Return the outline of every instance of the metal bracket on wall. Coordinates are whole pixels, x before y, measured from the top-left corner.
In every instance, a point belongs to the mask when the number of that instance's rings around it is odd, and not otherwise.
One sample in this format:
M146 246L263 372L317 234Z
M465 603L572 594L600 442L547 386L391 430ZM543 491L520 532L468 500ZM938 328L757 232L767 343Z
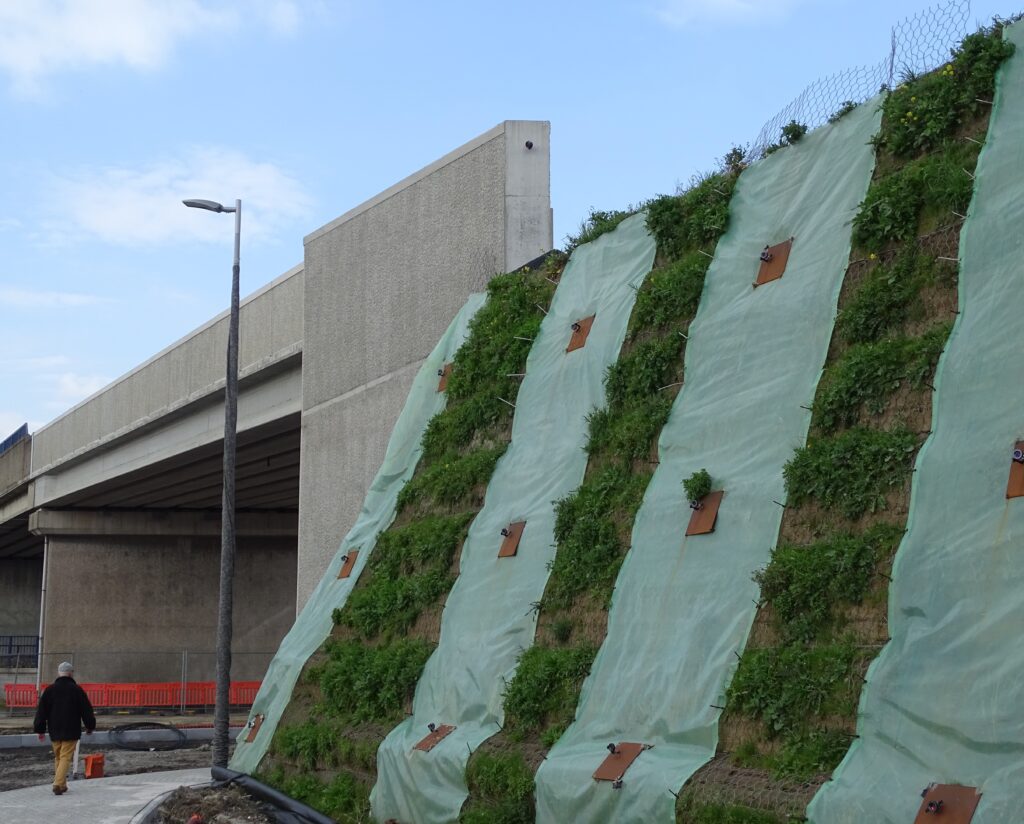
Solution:
M1006 493L1006 499L1024 496L1024 441L1016 441L1012 455L1012 459Z
M794 238L792 237L787 240L773 246L766 246L760 255L760 267L756 279L753 284L754 288L782 277L786 268Z
M246 738L246 743L253 743L265 718L265 714L259 714L250 720L248 725L249 731Z
M511 557L517 554L519 544L526 522L521 521L511 523L506 527L502 529L501 533L503 540L497 558Z
M425 752L429 752L443 739L457 728L453 725L448 725L444 724L436 725L432 723L427 725L430 731L427 735L416 744L413 749Z
M970 824L982 794L976 788L959 785L933 784L922 792L922 800L920 808L913 824Z
M350 550L346 555L342 556L343 564L338 574L338 578L342 579L350 577L358 555L358 550Z
M438 393L446 391L448 379L452 371L453 365L450 361L437 371L439 378L437 390Z
M721 502L725 491L719 490L710 493L699 501L700 507L693 509L687 529L685 533L688 536L706 534L714 531Z
M592 326L595 319L596 315L592 315L577 321L572 324L572 335L569 343L566 349L567 353L584 347Z
M600 781L610 781L614 784L620 783L623 776L629 767L644 750L651 749L653 745L625 742L608 745L609 754L593 774L594 779Z

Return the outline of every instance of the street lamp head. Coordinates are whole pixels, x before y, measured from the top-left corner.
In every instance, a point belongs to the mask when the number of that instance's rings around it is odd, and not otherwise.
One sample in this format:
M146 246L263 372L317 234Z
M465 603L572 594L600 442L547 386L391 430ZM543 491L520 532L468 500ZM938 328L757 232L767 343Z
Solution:
M187 207L194 208L198 208L219 213L224 212L235 212L235 207L226 207L219 203L214 201L203 199L187 199L182 201Z

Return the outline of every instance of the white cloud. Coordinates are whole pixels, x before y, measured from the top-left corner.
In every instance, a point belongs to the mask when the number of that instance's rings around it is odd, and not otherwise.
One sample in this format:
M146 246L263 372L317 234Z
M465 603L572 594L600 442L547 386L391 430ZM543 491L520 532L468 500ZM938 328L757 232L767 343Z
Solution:
M222 244L230 237L232 216L185 208L181 201L187 198L208 198L230 205L237 196L243 201L242 228L244 244L269 238L293 221L309 216L312 201L298 181L272 163L254 161L234 150L219 148L196 148L173 158L166 159L140 169L109 167L83 170L54 180L54 205L58 235L72 232L93 236L113 244L132 246L197 241Z
M71 363L71 359L65 355L47 355L45 356L33 356L17 359L11 358L0 360L0 372L37 372L41 370L50 370L67 366Z
M102 64L122 64L137 70L153 70L166 61L179 40L198 33L216 32L237 25L237 14L232 10L212 7L198 0L18 0L0 1L0 68L10 74L15 91L26 96L40 92L42 78L59 72Z
M664 22L672 26L681 27L697 22L755 23L770 18L782 16L798 5L801 0L661 0L655 10L656 16Z
M165 65L180 42L192 37L219 36L253 22L279 35L291 35L296 32L307 9L297 0L0 0L0 70L10 76L14 91L23 96L38 96L43 90L43 79L56 74L101 65L122 65L137 71L150 71ZM316 13L319 4L313 4L307 11Z
M78 307L95 304L105 300L96 295L63 292L27 290L15 288L0 287L0 307L4 306L22 309L29 308L35 309L42 308Z

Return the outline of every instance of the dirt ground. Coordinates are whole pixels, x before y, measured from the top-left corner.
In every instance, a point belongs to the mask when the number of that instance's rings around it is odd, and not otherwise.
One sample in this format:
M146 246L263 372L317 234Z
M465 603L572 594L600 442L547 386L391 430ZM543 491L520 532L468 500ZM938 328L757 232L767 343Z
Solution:
M183 787L175 791L160 808L159 824L244 824L273 824L274 819L263 812L261 805L238 787L231 786L224 788L194 789Z
M84 754L104 753L104 775L111 776L205 767L211 764L210 743L204 742L189 747L166 751L136 751L119 749L107 746L101 747L87 745L83 742L80 752L79 765L80 781L84 775ZM7 750L0 750L0 791L10 790L51 783L53 775L53 756L48 746Z

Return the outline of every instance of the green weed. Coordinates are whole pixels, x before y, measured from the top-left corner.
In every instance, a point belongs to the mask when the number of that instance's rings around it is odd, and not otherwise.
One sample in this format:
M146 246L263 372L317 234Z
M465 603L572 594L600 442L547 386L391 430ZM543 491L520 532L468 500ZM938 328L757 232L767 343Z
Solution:
M463 810L459 818L460 824L531 824L534 820L534 805L533 801L534 781L532 772L522 757L516 754L496 755L478 752L470 759L466 776L470 791L471 800Z
M769 566L752 576L761 587L761 600L772 607L776 628L785 640L811 641L821 636L825 630L835 627L839 610L845 605L860 603L870 587L879 561L892 555L903 533L902 528L883 523L873 526L861 535L841 534L808 546L783 545L774 550Z
M678 329L684 319L690 318L696 313L710 259L697 251L685 254L673 263L652 272L638 292L630 324L630 336L635 338L641 330L648 332L655 331L671 333L671 329Z
M707 470L702 468L701 470L695 472L682 482L686 499L692 502L699 501L708 495L712 490L712 479Z
M598 455L605 459L628 467L634 461L650 458L653 443L669 416L672 405L672 396L663 392L630 403L617 410L606 408L594 411L588 417L589 435L586 450L591 457Z
M324 645L329 660L308 670L308 678L318 683L324 697L324 711L331 718L347 722L367 721L397 723L403 717L406 704L411 699L414 688L433 646L419 639L399 639L382 645L371 647L357 641L339 641L331 639Z
M748 649L744 652L727 694L728 708L763 722L769 737L782 736L788 738L805 734L811 718L848 712L851 690L850 679L858 653L851 640L843 641L811 647L796 644L772 648Z
M628 544L622 534L632 521L639 506L651 473L633 474L621 466L613 465L600 470L575 492L555 503L556 521L554 536L559 550L551 564L551 573L544 598L545 608L567 608L579 594L589 590L602 598L608 599Z
M856 519L868 512L874 512L885 507L885 495L888 490L905 482L918 444L917 436L903 429L881 431L857 427L833 436L814 439L805 447L799 449L783 469L789 504L797 506L812 500L827 508L837 508L847 519Z
M922 287L935 281L940 266L934 257L919 252L914 245L907 245L891 263L878 265L868 276L837 317L837 325L840 338L847 344L857 344L873 342L905 322Z
M1000 25L968 36L952 53L952 61L935 71L906 83L888 95L883 105L883 125L876 142L897 157L905 158L937 149L948 139L954 137L959 127L983 112L987 104L979 101L992 99L997 69L1014 51L1014 45L1002 39Z
M828 118L828 123L835 123L842 119L845 116L856 109L858 104L850 99L841 104L840 108Z
M256 776L260 780L297 800L310 806L344 824L361 824L370 820L369 787L347 773L340 773L329 783L323 782L314 775L307 774L290 776L279 768Z
M795 120L792 120L782 127L780 141L770 145L764 149L763 156L767 157L782 148L793 145L800 141L806 134L808 130L807 126Z
M756 809L742 805L686 803L682 802L679 810L677 820L686 824L784 824L786 820L770 812Z
M628 354L620 357L618 361L609 366L605 378L606 395L609 406L613 409L625 407L632 400L642 401L654 395L672 381L678 368L684 341L679 335L671 335L639 344Z
M669 260L676 260L716 241L727 228L729 203L737 178L736 174L729 172L708 175L682 194L659 196L646 205L647 227L658 243L659 252Z
M352 592L344 609L335 609L332 614L334 622L351 628L366 640L382 635L391 638L402 635L411 627L423 610L435 602L450 589L454 581L449 569L474 513L469 512L451 516L426 515L404 527L386 531L380 535L360 583Z
M589 645L556 649L534 646L524 652L519 661L515 676L507 686L504 695L505 723L504 730L514 740L520 740L528 734L546 731L554 734L555 740L573 719L579 688L589 671L597 650ZM544 742L549 746L555 742L549 738Z
M922 216L929 215L948 223L954 210L963 214L968 207L973 189L973 182L970 174L976 164L979 147L972 143L950 143L945 144L942 152L922 157L873 182L853 221L853 241L856 246L875 252L894 241L906 241L916 236Z
M400 491L397 502L399 512L410 506L433 506L472 505L474 493L484 487L492 475L497 462L507 449L507 443L489 448L483 447L465 454L452 452L440 457L415 475Z
M952 323L940 323L919 337L888 339L874 343L855 345L825 371L813 406L815 425L827 433L856 423L863 410L875 416L884 410L888 401L904 382L919 390L932 376L951 329Z
M643 206L624 210L614 210L606 211L591 209L590 214L581 224L576 234L566 236L566 252L570 253L579 246L593 241L602 235L615 229L625 219L640 211Z

